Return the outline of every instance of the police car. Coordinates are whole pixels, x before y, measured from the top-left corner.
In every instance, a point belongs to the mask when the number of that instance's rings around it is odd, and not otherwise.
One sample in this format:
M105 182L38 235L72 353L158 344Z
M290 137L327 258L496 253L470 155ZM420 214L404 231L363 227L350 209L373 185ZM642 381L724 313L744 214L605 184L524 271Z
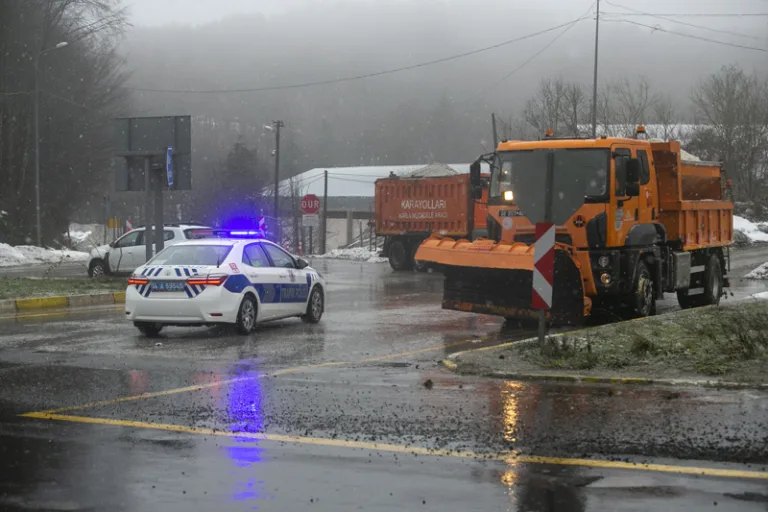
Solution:
M301 258L296 258L272 242L259 238L242 239L224 238L212 238L184 241L166 248L145 264L137 268L128 280L125 311L127 317L145 336L155 337L165 325L195 326L232 323L240 334L249 334L258 323L290 317L299 317L307 323L318 323L324 311L326 286L322 277Z

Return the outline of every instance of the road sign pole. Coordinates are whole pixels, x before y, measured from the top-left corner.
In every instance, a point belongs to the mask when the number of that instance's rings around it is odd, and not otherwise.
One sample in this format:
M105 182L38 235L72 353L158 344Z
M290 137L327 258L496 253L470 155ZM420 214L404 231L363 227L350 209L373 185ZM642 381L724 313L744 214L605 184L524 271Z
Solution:
M309 242L308 246L309 250L309 255L313 255L313 228L311 225L309 228Z

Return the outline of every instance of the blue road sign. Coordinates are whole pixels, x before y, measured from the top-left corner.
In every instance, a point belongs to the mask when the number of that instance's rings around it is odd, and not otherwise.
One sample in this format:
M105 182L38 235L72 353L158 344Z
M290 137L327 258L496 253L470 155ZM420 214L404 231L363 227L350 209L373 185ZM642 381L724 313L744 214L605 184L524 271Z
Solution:
M170 145L167 149L166 167L167 173L167 182L169 187L172 187L174 182L173 175L173 168L172 161L173 149Z

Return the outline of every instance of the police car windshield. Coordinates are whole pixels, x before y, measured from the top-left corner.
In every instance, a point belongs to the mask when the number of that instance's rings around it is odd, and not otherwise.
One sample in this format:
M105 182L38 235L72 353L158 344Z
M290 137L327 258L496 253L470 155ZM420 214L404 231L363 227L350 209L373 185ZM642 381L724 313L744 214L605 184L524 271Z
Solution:
M227 257L233 246L231 245L218 245L176 245L166 248L149 261L148 265L195 265L218 266Z

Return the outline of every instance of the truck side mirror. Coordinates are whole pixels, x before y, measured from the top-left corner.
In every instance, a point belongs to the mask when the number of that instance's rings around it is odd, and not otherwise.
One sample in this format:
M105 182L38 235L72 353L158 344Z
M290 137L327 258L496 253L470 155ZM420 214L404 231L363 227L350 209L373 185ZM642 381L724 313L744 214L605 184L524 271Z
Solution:
M635 184L639 184L640 178L640 163L639 159L635 158L629 158L626 163L626 185Z
M481 169L480 160L476 160L470 165L469 174L470 184L473 188L482 186L481 179Z
M471 186L472 199L478 200L482 198L483 187L481 185Z

